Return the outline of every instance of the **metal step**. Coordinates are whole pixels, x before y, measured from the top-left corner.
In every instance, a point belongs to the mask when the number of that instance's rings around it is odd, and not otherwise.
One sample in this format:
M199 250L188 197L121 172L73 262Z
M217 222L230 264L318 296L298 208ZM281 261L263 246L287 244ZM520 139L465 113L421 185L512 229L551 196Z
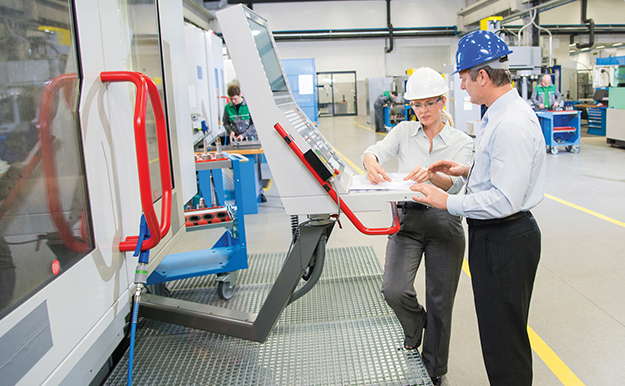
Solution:
M386 305L380 292L382 270L371 247L328 248L325 269L320 281L309 293L286 308L264 344L150 320L143 319L138 329L135 349L133 385L406 385L431 385L429 377L417 352L402 349L403 332L391 309ZM170 283L169 287L173 297L248 312L258 312L285 257L285 253L249 255L250 268L240 272L237 291L230 301L221 300L217 295L213 277L193 278ZM126 383L128 358L126 353L104 385L122 385Z

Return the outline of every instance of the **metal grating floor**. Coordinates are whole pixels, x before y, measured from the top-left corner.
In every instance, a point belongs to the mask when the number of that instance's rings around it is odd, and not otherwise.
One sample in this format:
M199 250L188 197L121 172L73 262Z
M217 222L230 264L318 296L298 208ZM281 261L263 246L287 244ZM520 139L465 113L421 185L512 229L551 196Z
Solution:
M146 319L141 320L137 330L133 378L134 385L407 385L431 385L430 379L417 352L402 350L403 332L391 309L386 304L381 293L382 270L371 247L348 247L327 250L326 264L319 283L306 295L286 308L265 343L261 344L236 338ZM286 253L265 253L249 255L249 268L239 272L236 293L230 301L223 301L218 297L213 275L167 283L173 297L218 306L256 313L262 305L285 259ZM126 385L128 357L127 352L107 380L104 385Z

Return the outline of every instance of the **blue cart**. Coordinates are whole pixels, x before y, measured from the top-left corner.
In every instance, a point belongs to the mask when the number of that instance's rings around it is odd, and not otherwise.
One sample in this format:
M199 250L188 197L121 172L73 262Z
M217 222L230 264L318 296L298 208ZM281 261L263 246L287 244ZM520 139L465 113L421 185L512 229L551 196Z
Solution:
M224 232L218 241L209 249L186 252L166 255L148 278L147 284L152 286L157 295L167 295L167 291L163 284L165 282L212 274L217 274L216 280L218 284L217 293L223 299L229 299L233 296L236 283L237 271L248 268L247 253L244 218L244 203L242 182L241 165L248 162L247 158L223 152L224 157L207 161L196 161L196 169L198 173L198 184L203 197L211 206L206 208L185 210L186 232L211 228L222 228ZM225 193L221 169L232 169L233 181L232 191ZM216 192L217 202L210 202L211 180Z
M554 155L558 153L558 146L564 146L566 151L577 154L580 150L581 136L580 124L581 112L577 110L566 110L562 111L539 111L535 113L539 119L545 140L546 144L546 150Z

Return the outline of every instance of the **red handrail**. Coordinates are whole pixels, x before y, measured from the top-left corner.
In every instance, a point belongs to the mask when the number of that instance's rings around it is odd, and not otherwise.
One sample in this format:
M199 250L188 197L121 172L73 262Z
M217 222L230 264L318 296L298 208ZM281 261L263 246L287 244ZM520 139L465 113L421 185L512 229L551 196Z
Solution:
M369 228L364 226L351 210L338 195L331 185L325 181L322 180L314 169L305 158L303 153L292 138L278 122L274 127L300 160L301 160L318 182L337 204L340 200L340 208L347 216L357 229L364 234L371 235L384 235L393 234L399 231L400 227L396 203L391 201L391 205L393 213L393 222L391 227L387 228Z
M137 94L135 103L134 122L135 145L137 158L141 203L151 237L143 242L141 248L142 252L156 246L169 230L171 217L172 184L171 180L167 128L163 109L157 87L149 77L139 72L119 71L101 72L100 76L101 82L133 82L137 88ZM160 227L153 205L145 125L145 119L147 108L148 93L155 117L162 192L161 221ZM118 244L120 251L134 251L138 240L138 236L130 236Z
M90 249L89 245L83 241L76 239L65 217L60 197L56 162L53 146L52 126L52 122L54 115L53 108L59 89L63 88L65 91L65 97L68 103L71 104L69 97L68 86L73 86L77 79L76 73L69 73L60 75L51 80L44 89L40 113L39 125L41 144L41 157L43 162L46 179L46 184L50 214L56 226L62 240L67 247L76 252L83 253ZM28 166L30 170L33 163L37 161L35 156Z

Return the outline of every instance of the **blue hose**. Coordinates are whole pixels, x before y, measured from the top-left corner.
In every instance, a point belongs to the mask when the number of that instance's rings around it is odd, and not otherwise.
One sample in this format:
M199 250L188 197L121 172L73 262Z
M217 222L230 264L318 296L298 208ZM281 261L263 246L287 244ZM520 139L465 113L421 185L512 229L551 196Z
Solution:
M133 363L134 351L135 337L137 320L138 318L139 302L135 301L133 308L133 313L132 318L130 338L129 356L128 365L128 371L127 386L131 386L132 384Z

